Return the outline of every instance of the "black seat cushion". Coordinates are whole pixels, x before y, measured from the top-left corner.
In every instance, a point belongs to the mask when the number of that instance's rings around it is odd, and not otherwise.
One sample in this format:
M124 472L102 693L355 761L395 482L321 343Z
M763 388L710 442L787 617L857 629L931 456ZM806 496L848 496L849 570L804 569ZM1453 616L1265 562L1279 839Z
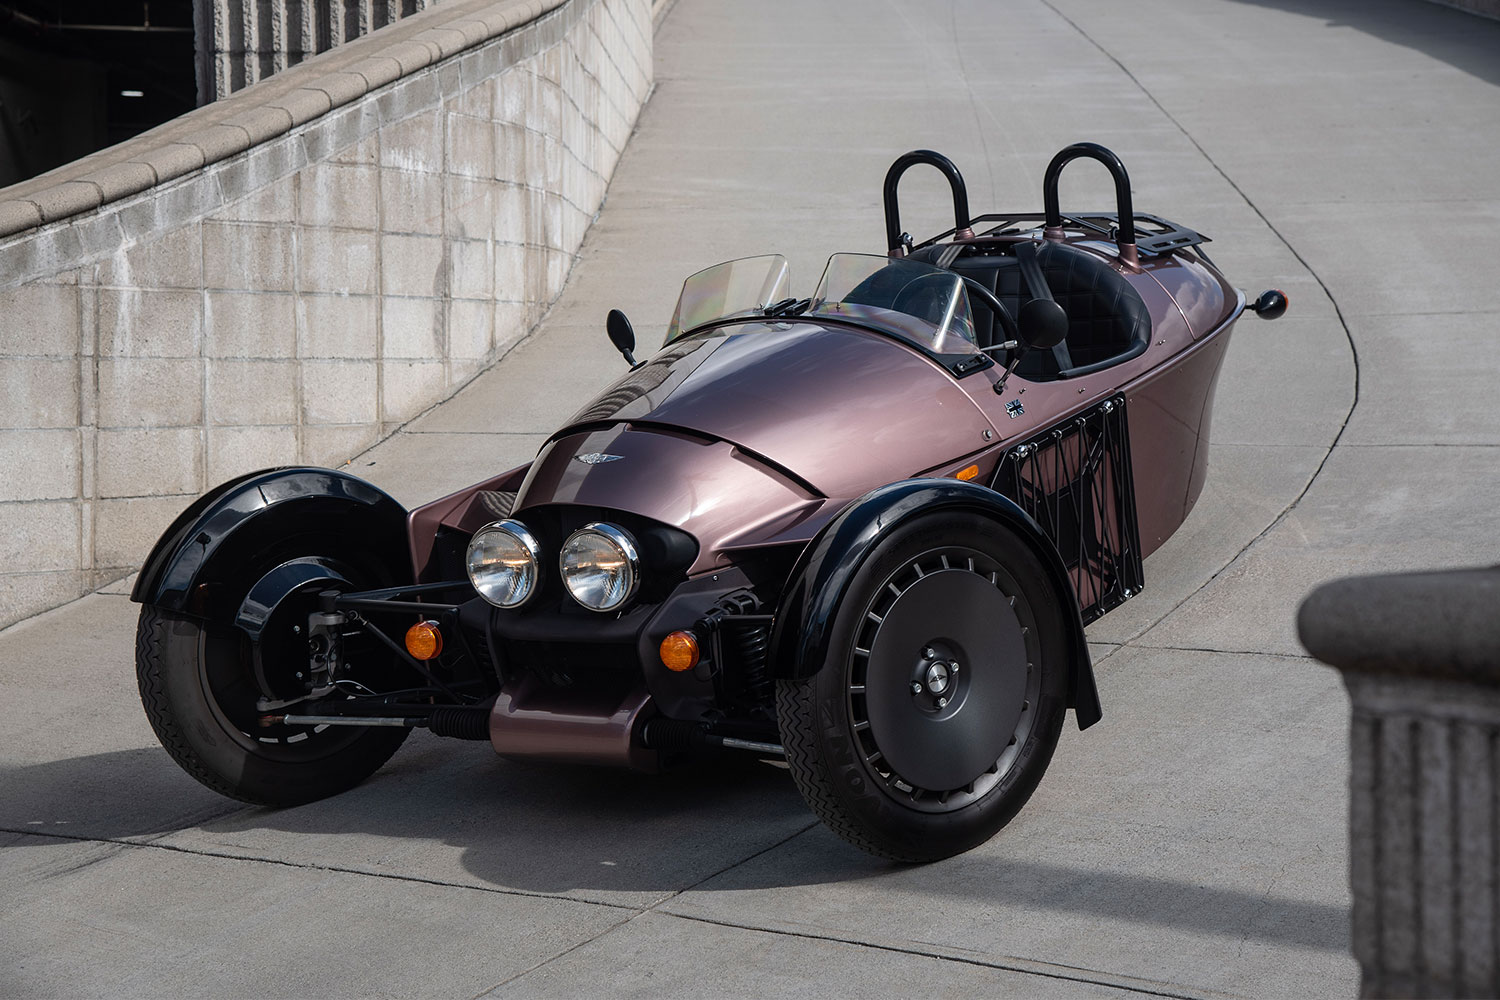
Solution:
M1042 241L1036 257L1053 295L1069 317L1068 353L1075 368L1096 364L1118 356L1137 354L1149 341L1152 323L1146 305L1129 281L1095 255L1064 244ZM989 287L1015 317L1029 297L1016 258L1007 252L1014 244L975 244L950 263L949 268ZM1031 351L1023 357L1016 372L1026 379L1041 380L1056 377L1059 369L1053 351ZM970 299L980 346L991 347L1003 338L1003 329L981 302ZM932 263L948 247L939 245L918 250L911 258Z

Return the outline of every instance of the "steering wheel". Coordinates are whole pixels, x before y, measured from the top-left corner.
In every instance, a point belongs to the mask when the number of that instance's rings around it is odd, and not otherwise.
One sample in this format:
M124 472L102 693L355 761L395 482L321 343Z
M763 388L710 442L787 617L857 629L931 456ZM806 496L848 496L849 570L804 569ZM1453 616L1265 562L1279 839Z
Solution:
M1005 306L988 288L974 278L959 274L966 287L972 295L977 295L993 314L1006 333L1004 340L1021 341L1018 325Z
M904 313L934 324L940 324L946 307L949 303L951 285L946 284L947 276L939 271L910 278L891 298L889 307L894 311Z

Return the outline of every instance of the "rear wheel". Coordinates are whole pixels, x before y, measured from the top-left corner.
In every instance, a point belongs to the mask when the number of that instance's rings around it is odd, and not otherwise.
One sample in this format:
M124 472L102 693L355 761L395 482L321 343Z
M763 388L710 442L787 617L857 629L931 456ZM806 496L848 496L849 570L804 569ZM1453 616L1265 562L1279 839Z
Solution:
M339 793L363 781L389 758L408 735L406 728L374 727L260 725L267 712L258 702L292 699L305 690L299 671L307 671L306 638L300 633L316 603L316 592L329 586L326 581L307 584L283 598L266 624L258 652L248 635L232 623L182 615L149 605L143 606L138 623L136 654L138 682L145 712L162 745L185 771L216 792L250 803L278 806L295 805ZM345 658L358 666L351 679L379 691L401 686L392 656L372 643L361 649L356 642ZM281 562L269 555L260 564L268 573ZM248 573L245 593L264 574ZM350 570L343 575L357 581L360 575ZM378 587L383 581L358 584ZM351 583L336 588L351 591Z
M841 837L870 852L900 861L929 861L960 853L989 839L1017 813L1040 781L1059 737L1066 701L1064 612L1046 572L1027 544L1002 525L973 513L939 513L905 524L880 543L856 574L832 624L828 661L809 679L778 682L778 713L790 771L811 807Z

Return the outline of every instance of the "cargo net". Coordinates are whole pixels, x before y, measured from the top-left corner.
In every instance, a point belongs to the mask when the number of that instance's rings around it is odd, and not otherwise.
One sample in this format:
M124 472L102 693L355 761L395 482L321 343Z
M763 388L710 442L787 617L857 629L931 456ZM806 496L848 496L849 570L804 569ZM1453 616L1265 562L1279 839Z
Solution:
M996 470L994 488L1026 510L1055 545L1073 581L1084 624L1089 624L1142 590L1143 576L1124 397L1113 397L1069 421L1024 442L1007 451Z

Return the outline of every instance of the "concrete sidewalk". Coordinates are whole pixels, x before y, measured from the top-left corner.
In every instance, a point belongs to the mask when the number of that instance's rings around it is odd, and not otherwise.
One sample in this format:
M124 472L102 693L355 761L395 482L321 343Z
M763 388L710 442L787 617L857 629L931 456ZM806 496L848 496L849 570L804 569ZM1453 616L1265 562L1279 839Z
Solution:
M893 156L917 146L943 150L966 171L974 210L1039 208L1041 172L1057 148L1083 138L1115 148L1131 171L1137 206L1209 233L1216 262L1245 290L1284 287L1293 305L1283 321L1240 324L1218 391L1210 483L1189 522L1147 565L1147 591L1091 628L1106 722L1084 734L1068 728L1044 784L1018 819L983 848L936 865L903 868L863 856L815 823L781 768L756 763L656 777L508 763L479 746L416 735L372 781L338 798L287 811L240 807L195 784L158 747L139 706L132 669L134 608L116 587L0 632L0 686L9 705L0 761L0 996L775 996L1342 996L1358 990L1348 944L1346 854L1347 702L1334 674L1305 658L1293 635L1293 609L1315 582L1347 573L1495 562L1500 411L1491 404L1500 216L1500 24L1415 0L1209 0L817 1L679 0L657 33L657 85L565 292L537 333L458 395L350 464L408 504L426 500L529 457L548 431L621 368L601 329L606 309L624 308L648 344L661 333L684 275L719 259L780 250L805 293L834 249L881 250L880 181ZM947 228L941 182L914 173L902 188L911 232ZM1104 176L1079 167L1064 180L1063 205L1107 203Z

